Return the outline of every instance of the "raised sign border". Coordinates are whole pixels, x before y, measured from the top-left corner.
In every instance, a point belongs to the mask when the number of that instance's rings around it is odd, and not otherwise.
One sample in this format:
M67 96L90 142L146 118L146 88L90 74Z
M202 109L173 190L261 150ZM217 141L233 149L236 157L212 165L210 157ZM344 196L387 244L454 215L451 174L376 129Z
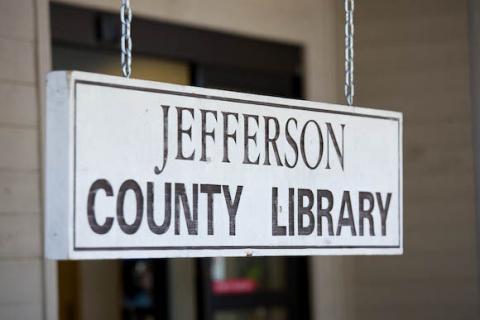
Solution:
M162 89L147 88L139 86L105 83L105 82L89 80L79 80L74 76L73 82L74 94L74 125L73 184L73 251L81 252L90 251L134 251L191 250L227 250L258 249L278 250L291 249L373 249L398 249L402 248L402 222L403 218L402 203L403 196L402 183L402 142L401 117L385 116L365 113L329 110L320 108L305 107L278 103L270 103L259 100L252 100L186 92L172 90ZM272 107L324 113L339 114L350 116L373 118L393 121L397 122L398 140L398 217L398 237L399 241L398 245L329 246L322 245L314 246L311 245L303 246L294 245L290 246L255 246L176 246L148 246L126 247L80 247L76 245L76 230L75 226L76 220L76 164L77 158L76 154L77 120L77 84L106 87L156 93L183 96L236 103L258 105L268 107Z

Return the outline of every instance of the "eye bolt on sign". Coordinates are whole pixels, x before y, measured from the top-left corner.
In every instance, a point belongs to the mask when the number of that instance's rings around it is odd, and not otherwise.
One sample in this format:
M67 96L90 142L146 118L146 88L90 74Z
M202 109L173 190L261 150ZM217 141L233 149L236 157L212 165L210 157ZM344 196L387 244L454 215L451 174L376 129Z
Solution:
M267 255L326 255L401 254L403 250L402 227L402 117L400 113L183 86L79 72L59 72L49 73L47 89L46 160L46 256L55 259L85 259Z

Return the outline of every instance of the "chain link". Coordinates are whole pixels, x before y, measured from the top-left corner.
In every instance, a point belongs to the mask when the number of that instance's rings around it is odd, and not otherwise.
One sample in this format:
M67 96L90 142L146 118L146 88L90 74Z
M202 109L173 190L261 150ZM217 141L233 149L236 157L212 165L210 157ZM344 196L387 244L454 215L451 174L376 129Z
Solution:
M121 27L121 64L123 76L130 79L131 72L132 50L131 28L130 28L132 17L132 13L129 0L122 0L121 5L120 11Z
M345 0L345 95L347 102L350 106L353 104L354 90L354 51L353 47L354 33L353 15L354 9L354 0ZM132 12L129 0L122 0L120 13L121 23L121 62L122 72L124 77L130 78L131 74L132 48L131 30Z
M353 105L354 89L354 50L353 48L354 32L353 14L354 10L354 0L345 0L345 89L345 97L349 106Z

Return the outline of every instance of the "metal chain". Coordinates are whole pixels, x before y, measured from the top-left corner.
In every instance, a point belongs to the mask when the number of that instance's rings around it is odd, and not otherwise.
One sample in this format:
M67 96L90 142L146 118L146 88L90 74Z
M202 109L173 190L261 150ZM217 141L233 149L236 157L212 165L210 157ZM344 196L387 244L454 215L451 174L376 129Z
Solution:
M121 5L120 11L121 27L121 64L123 76L130 79L131 72L132 50L131 28L130 28L132 17L132 13L129 0L122 0Z
M354 50L353 48L354 32L353 14L354 10L354 0L345 0L345 89L345 97L349 106L353 105L354 89Z

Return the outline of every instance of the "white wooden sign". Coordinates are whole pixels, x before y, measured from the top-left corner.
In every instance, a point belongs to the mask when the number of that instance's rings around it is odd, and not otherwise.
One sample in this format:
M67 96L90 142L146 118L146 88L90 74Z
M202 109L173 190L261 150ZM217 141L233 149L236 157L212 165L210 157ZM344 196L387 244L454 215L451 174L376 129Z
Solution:
M266 255L327 255L402 254L402 235L402 113L206 89L77 72L51 72L48 77L48 92L46 138L46 256L55 259L82 259Z

